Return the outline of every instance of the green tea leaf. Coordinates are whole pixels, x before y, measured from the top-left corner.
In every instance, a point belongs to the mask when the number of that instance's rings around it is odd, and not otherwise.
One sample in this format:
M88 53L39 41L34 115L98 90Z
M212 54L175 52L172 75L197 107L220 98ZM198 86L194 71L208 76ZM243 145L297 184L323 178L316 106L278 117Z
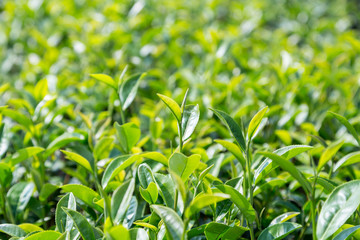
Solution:
M333 238L333 240L350 240L355 233L360 227L360 225L356 226L346 229L342 231Z
M143 163L139 165L138 170L138 176L140 183L143 188L147 188L150 183L155 182L153 174L151 168L145 163Z
M226 113L220 110L218 110L210 108L223 122L229 129L233 136L236 140L240 147L243 152L245 152L246 148L245 138L244 137L241 127L235 122L233 118L232 118Z
M199 165L201 156L197 154L191 155L190 157L186 157L183 153L174 152L169 159L169 166L170 170L180 176L183 181L185 181L195 170L198 166Z
M84 240L95 240L95 237L93 229L90 224L84 216L80 213L76 211L62 207L63 211L69 216L70 216L74 223L78 231L79 231L81 235Z
M288 212L283 214L282 214L277 217L273 219L269 225L270 226L280 223L282 223L288 221L290 219L295 217L301 213L299 212Z
M117 90L117 85L115 81L114 82L113 78L105 74L90 74L90 78L91 77L106 84L111 87L115 90Z
M161 94L157 94L160 98L171 111L175 117L177 121L180 125L181 122L182 116L181 110L178 104L172 99L166 96Z
M252 119L249 124L248 130L248 134L247 135L249 140L251 140L253 138L254 134L258 128L268 108L267 106L263 108L252 118Z
M24 237L26 234L26 232L18 226L13 224L0 224L0 232L6 233L6 234L11 236L12 237Z
M140 138L141 133L139 127L134 123L129 122L131 123L126 123L122 125L120 125L117 123L114 124L115 128L117 132L118 139L121 146L126 152L124 153L130 153L131 150L139 140Z
M70 232L73 226L73 220L63 211L62 207L76 211L76 201L74 196L72 192L68 193L60 199L57 205L55 213L55 218L56 228L60 233L69 232Z
M89 206L95 209L100 212L103 212L103 210L99 205L95 204L95 201L102 199L101 198L99 194L90 188L87 187L83 185L77 184L68 184L61 187L64 192L69 192L73 193L75 197L79 199Z
M212 223L207 224L205 229L204 232L207 240L218 240L222 239L235 240L239 239L243 234L244 233L250 229L240 226L229 226L225 224L214 222L210 222Z
M171 208L174 208L175 190L175 185L170 175L158 174L160 173L155 173L154 176L157 184L160 190L159 192L167 206Z
M182 221L178 214L172 209L171 208L159 205L151 205L152 210L158 215L159 215L162 220L163 220L166 227L167 232L170 238L174 240L181 240L182 238L183 231L185 231L183 222Z
M271 159L271 160L277 164L283 169L288 172L300 183L304 190L308 192L308 193L311 192L311 187L309 182L308 181L302 174L290 161L285 158L274 153L264 152L257 152L260 154Z
M76 133L68 133L66 132L53 140L48 146L45 152L45 157L47 157L49 156L57 150L63 147L72 142L79 141L81 141L85 139L83 135Z
M323 240L327 239L341 227L353 213L356 210L360 203L360 180L354 180L343 184L335 188L333 192L329 195L322 208L318 217L316 235L319 240Z
M279 223L272 225L268 227L262 231L258 238L258 240L279 240L284 238L289 235L289 234L302 227L300 224L289 222L282 222L284 223Z
M140 156L138 155L122 155L112 160L105 170L102 179L102 185L104 189L110 181L118 174L123 170L130 166L138 160L139 160Z
M88 160L83 157L80 155L76 153L63 150L60 151L65 154L67 158L68 159L77 163L86 169L91 173L93 173L92 167L91 166Z
M139 85L141 80L146 74L144 73L142 74L137 74L132 76L124 82L121 85L119 92L119 96L121 103L122 106L121 106L123 110L126 110L130 105L133 101L135 97L138 90Z
M351 153L350 153L341 158L338 162L334 165L333 172L335 172L341 167L349 166L350 165L360 162L360 151L355 152Z
M42 232L41 232L33 234L26 238L26 240L45 240L43 239L50 240L57 240L60 236L61 238L61 233L54 231L44 231Z
M120 238L124 240L130 240L130 234L128 230L123 226L122 225L118 225L113 227L106 233L107 237L106 239L113 240L118 240Z
M44 149L40 147L28 147L19 150L8 160L12 166L16 166L15 165L20 163L25 160L30 158L44 151Z
M251 205L243 195L238 191L232 187L227 185L221 184L215 185L215 187L219 189L222 192L229 195L234 204L238 207L247 220L247 221L252 223L255 219L256 213L252 206Z
M130 235L130 239L133 240L148 240L149 238L147 233L144 229L138 228L134 228L129 230Z
M327 148L325 150L322 154L319 160L318 166L317 167L317 171L320 171L323 167L338 151L342 146L344 142L342 141L340 142L334 143L332 144Z
M221 193L215 193L211 194L203 193L205 194L200 194L195 197L192 201L187 209L186 208L185 214L185 218L189 218L196 213L206 206L217 203L217 202L230 198L230 195Z
M108 157L109 154L112 149L113 143L115 139L113 138L115 137L103 137L96 143L93 154L95 159L98 160Z
M287 146L276 150L273 152L278 155L282 156L287 160L288 160L296 156L301 153L309 150L313 148L313 147L305 145L290 145L292 146ZM254 176L254 182L256 183L273 170L278 166L277 164L272 162L271 158L266 158L255 171Z
M50 195L56 191L59 187L55 185L49 183L45 183L42 187L39 197L39 199L40 201L45 202Z
M141 195L144 199L146 201L150 204L152 204L156 203L158 196L158 190L156 184L153 182L151 182L146 189L145 189L140 186L140 193Z
M235 144L231 142L224 140L216 139L215 142L220 144L224 147L235 156L235 157L239 162L244 170L245 168L246 170L246 161L239 147Z
M343 124L352 135L355 139L360 146L360 140L359 136L354 128L349 122L346 118L336 113L329 111L327 112L334 117Z
M183 141L186 141L191 136L194 131L197 124L200 116L199 105L187 105L183 111L182 113L181 126L183 136Z
M3 162L0 162L0 183L1 187L6 188L10 184L12 180L12 176L13 177L11 169L9 165Z
M135 181L136 180L132 179L125 182L120 186L115 191L111 200L111 215L113 219L114 223L116 225L123 221L125 214L129 206L135 187Z
M27 130L30 132L34 132L34 128L32 120L27 116L23 114L19 111L14 110L5 108L0 108L0 114L1 114L8 117L17 122Z

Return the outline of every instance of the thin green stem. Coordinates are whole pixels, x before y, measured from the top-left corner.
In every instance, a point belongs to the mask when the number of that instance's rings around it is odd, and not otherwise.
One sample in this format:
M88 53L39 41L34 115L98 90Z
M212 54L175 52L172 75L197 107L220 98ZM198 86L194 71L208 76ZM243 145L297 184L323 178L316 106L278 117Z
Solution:
M186 232L189 221L189 219L185 219L184 224L184 230L182 236L182 240L185 240L186 238Z
M250 145L250 140L247 145L246 154L246 165L247 173L248 181L247 179L248 184L248 188L250 201L251 206L253 206L253 186L252 181L251 164ZM248 222L248 225L250 229L250 232L251 240L254 240L255 238L254 234L253 223L252 222ZM258 225L258 220L256 222Z
M180 123L178 123L179 135L179 150L182 154L183 146L183 138L182 129Z
M179 190L175 189L175 194L174 205L174 209L175 213L177 210L175 209L177 209L178 195L178 191Z
M6 200L3 188L1 186L0 188L1 194L0 194L2 202L2 209L4 217L4 219L7 221L5 222L9 222L9 220L7 214L5 202Z

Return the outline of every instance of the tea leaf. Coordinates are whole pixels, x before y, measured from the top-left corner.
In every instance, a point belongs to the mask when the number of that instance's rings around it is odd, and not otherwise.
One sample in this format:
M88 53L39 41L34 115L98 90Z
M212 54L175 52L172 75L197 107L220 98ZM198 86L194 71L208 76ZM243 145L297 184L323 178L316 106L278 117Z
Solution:
M318 217L317 228L316 233L318 240L324 240L328 238L340 228L347 220L352 214L356 210L360 203L360 180L354 180L343 184L335 188L333 192L329 195L322 208Z
M218 110L210 108L223 122L229 129L233 136L236 140L243 152L244 150L244 153L246 149L246 145L244 136L242 130L239 125L235 122L233 118L232 118L226 113L220 110Z
M268 227L262 231L258 238L258 240L279 240L284 238L289 235L289 234L302 227L300 224L288 222L282 222L284 223L279 223L272 225Z
M166 96L161 94L157 94L159 97L171 111L175 117L178 123L180 124L182 120L182 113L180 108L178 104L172 99Z
M164 222L167 231L172 240L181 240L182 238L183 231L185 231L183 222L182 221L178 214L172 209L171 208L159 205L151 205L152 210L156 212L161 218Z

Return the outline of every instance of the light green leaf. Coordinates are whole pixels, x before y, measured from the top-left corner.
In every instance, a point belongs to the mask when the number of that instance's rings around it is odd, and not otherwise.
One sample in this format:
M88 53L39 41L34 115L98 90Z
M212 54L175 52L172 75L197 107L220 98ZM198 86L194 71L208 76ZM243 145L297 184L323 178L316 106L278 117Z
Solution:
M355 139L360 146L360 140L359 136L354 128L348 121L346 118L336 113L329 111L327 112L330 114L343 124L345 126Z
M6 234L11 236L14 237L24 237L26 234L26 232L18 226L13 224L0 224L0 232L6 233Z
M151 182L146 189L145 189L140 186L140 193L141 195L144 199L146 201L150 204L152 204L156 203L158 196L158 190L156 184L153 182Z
M181 126L183 136L183 141L186 141L191 136L194 131L197 124L200 116L199 105L187 105L183 111L182 113Z
M28 147L19 150L13 155L12 155L10 159L7 159L7 161L9 161L11 165L11 166L15 166L15 165L20 163L25 160L30 158L44 151L44 149L40 147Z
M283 214L282 214L277 217L273 219L269 225L270 226L280 223L282 223L288 221L290 219L295 217L301 213L299 212L288 212Z
M93 173L93 171L89 162L89 161L80 155L76 153L63 150L60 151L65 154L67 158L68 159L77 163L86 169L91 173Z
M360 162L360 151L356 151L358 152L353 152L348 154L343 157L337 162L336 163L333 169L333 172L335 172L341 167L349 166L350 165Z
M55 218L56 228L60 233L69 232L70 232L73 226L73 222L71 218L63 211L62 207L66 207L68 209L76 210L76 201L74 196L72 192L68 193L60 199L57 205L55 213Z
M6 188L11 183L12 179L12 173L11 169L9 165L3 162L0 162L0 183L1 187Z
M139 160L140 156L138 155L122 155L112 160L105 170L102 179L102 185L104 189L110 181L118 174L123 170L130 166L138 160Z
M181 110L178 104L172 99L166 96L161 94L157 94L160 98L166 105L171 111L175 117L178 123L181 123L182 115Z
M133 101L135 97L138 90L139 85L141 80L146 74L144 73L142 74L137 74L132 76L124 82L121 85L119 92L119 96L121 103L122 106L121 106L123 110L126 110L130 105Z
M220 144L235 156L235 157L239 162L244 170L245 168L246 170L246 161L239 147L235 144L231 142L225 140L217 139L216 138L215 142Z
M45 183L42 187L39 197L39 200L43 202L47 200L47 198L59 188L58 186L48 183Z
M171 208L174 208L175 191L176 187L170 175L167 175L156 173L154 175L156 182L160 190L159 192L167 206Z
M147 233L144 229L140 228L134 228L129 230L130 235L130 239L133 240L148 240L149 238Z
M130 234L128 230L123 226L122 225L118 225L113 227L106 233L107 237L106 239L113 240L119 240L121 237L121 240L130 240Z
M207 240L218 240L222 239L231 240L236 240L240 238L243 234L244 233L250 229L240 226L229 226L225 224L214 222L210 222L212 223L207 224L205 229L204 232Z
M31 118L23 114L19 111L14 110L5 108L0 108L0 114L1 114L8 117L17 122L27 130L30 132L32 132L34 131L34 127Z
M215 193L211 194L203 193L205 194L200 194L195 197L192 201L187 209L186 208L185 214L185 218L189 218L194 214L195 214L203 208L212 204L214 204L220 201L230 198L230 195L221 193Z
M282 222L284 223L279 223L272 225L268 227L262 231L258 238L258 240L279 240L284 238L289 235L289 234L302 227L302 225L296 223L288 222Z
M113 144L115 139L113 138L115 137L103 137L96 143L93 154L95 159L98 160L100 160L107 157L112 149Z
M30 237L24 238L27 240L45 240L43 239L50 240L57 240L60 236L61 238L61 233L54 231L45 231L37 233L36 233L29 236Z
M191 155L190 157L186 157L185 155L181 153L175 152L170 156L169 161L169 166L170 170L180 176L183 181L187 180L189 176L193 173L198 166L199 165L201 156L197 154Z
M18 227L19 227L25 231L26 233L30 233L40 231L45 231L42 228L34 224L26 223L22 223L24 224L19 224Z
M292 146L288 146L275 150L274 153L283 157L287 160L289 160L294 157L301 153L309 150L313 148L313 147L305 145L290 145ZM255 171L254 176L254 182L257 183L266 175L279 166L275 162L274 164L270 158L266 158Z
M125 153L130 153L131 150L139 140L141 134L140 129L135 123L129 122L131 123L126 123L122 125L120 125L117 123L113 124L116 129L119 142L122 149L125 150Z
M325 192L325 193L329 194L330 193L334 190L334 188L338 186L339 185L334 182L328 179L321 177L318 176L316 179L316 183L323 187ZM313 182L314 180L314 179L312 176L309 180Z
M68 184L61 187L64 192L69 192L73 193L75 197L79 199L89 206L95 209L100 212L103 212L103 210L99 205L95 204L95 201L97 201L101 199L100 195L96 192L90 188L87 187L83 185L77 184Z
M81 141L85 139L83 135L76 133L70 133L66 132L53 140L48 146L45 152L45 157L47 157L49 156L57 150L72 142L79 141Z
M90 78L91 77L106 84L116 90L117 90L117 85L113 79L113 78L105 74L90 74Z
M342 146L344 142L345 141L342 141L334 143L327 147L320 157L317 169L317 171L320 171L325 164L335 155Z
M33 194L35 186L34 183L30 182L31 183L24 182L20 182L14 185L13 185L7 193L7 200L12 207L12 208L16 210L14 215L22 215L30 199Z
M153 174L151 168L145 163L143 163L139 165L138 170L138 176L140 183L143 188L147 188L150 183L155 182Z
M243 195L238 191L232 187L227 185L221 184L217 185L214 186L219 189L222 192L229 195L234 204L238 207L243 215L244 215L248 222L252 223L255 219L256 214L255 211L251 205Z
M328 197L324 204L318 217L316 235L319 240L323 240L327 239L341 227L353 213L356 210L360 203L360 180L355 180L343 184L335 188L334 190Z
M245 138L244 137L241 127L236 123L234 119L230 117L227 113L223 112L223 111L210 108L223 122L229 129L235 139L239 145L242 151L245 152L246 148Z
M360 225L352 227L351 227L342 231L333 238L333 240L350 240L355 233L360 227Z
M111 215L113 219L114 223L116 225L123 221L126 212L130 204L131 198L133 194L135 187L135 179L132 179L125 182L120 186L115 191L111 200Z
M184 229L184 225L181 219L177 213L172 209L171 208L159 205L151 205L151 207L156 214L160 216L161 219L163 220L166 227L167 232L169 236L172 240L181 240Z
M77 229L80 233L83 239L84 240L95 240L95 235L92 227L85 217L80 213L76 211L62 207L63 211L69 216L70 216L74 223Z
M311 192L311 187L309 182L308 181L302 174L290 161L285 158L274 153L264 152L257 152L260 154L271 159L271 160L277 164L283 169L291 174L301 185L306 192Z
M168 166L168 159L162 154L158 152L144 152L146 153L142 153L141 156L145 158L153 160L162 164L166 166Z
M257 113L255 115L252 119L249 124L248 131L248 139L251 140L253 138L254 134L258 128L268 108L267 106L263 108Z

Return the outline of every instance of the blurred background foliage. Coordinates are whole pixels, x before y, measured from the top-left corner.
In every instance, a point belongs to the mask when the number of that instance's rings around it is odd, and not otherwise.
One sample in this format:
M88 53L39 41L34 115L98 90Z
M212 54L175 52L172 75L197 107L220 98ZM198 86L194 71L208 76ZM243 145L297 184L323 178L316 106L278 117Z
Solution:
M358 130L360 126L357 116L360 105L360 61L359 18L360 3L355 0L300 0L243 0L239 1L223 0L176 1L156 0L121 1L49 0L6 0L0 2L0 105L7 105L28 116L33 115L32 120L42 126L37 129L55 134L42 135L44 145L61 132L76 129L82 124L78 111L85 113L93 120L101 121L112 115L112 121L119 121L120 115L116 110L117 102L115 94L109 87L89 77L90 73L104 73L118 79L123 69L128 66L127 76L141 72L148 72L147 76L141 83L138 96L126 113L126 118L141 125L142 133L146 134L155 117L168 117L170 113L163 109L155 93L162 93L172 97L180 103L186 89L190 87L189 102L199 103L201 112L200 124L196 132L199 137L210 136L216 131L219 135L229 136L227 131L213 119L208 107L214 107L228 112L237 119L242 118L246 126L256 110L266 105L270 106L270 120L262 137L257 137L257 141L272 144L278 148L279 139L286 143L309 143L310 139L304 132L332 140L335 135L346 132L337 121L327 116L326 111L331 110L347 117ZM165 121L164 139L175 138L177 129L174 121ZM20 136L13 144L22 147L30 144Z

